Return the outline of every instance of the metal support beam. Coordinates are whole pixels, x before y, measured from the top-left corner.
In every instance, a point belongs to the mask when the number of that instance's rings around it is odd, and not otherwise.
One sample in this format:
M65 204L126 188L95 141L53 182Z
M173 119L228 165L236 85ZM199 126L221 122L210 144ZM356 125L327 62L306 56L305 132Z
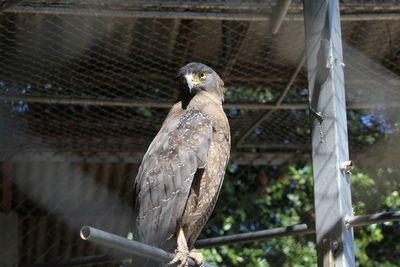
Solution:
M200 240L195 243L195 248L206 248L233 244L249 242L259 240L264 240L270 238L276 238L286 236L310 234L314 233L316 231L313 229L309 229L306 224L300 224L287 227L283 227L271 229L252 232L212 238L204 239Z
M349 161L346 111L344 83L340 20L338 0L304 0L304 7L308 77L309 85L310 120L312 133L312 152L314 183L314 196L318 266L347 267L355 266L353 231L346 228L345 218L352 215L352 207L349 176L343 163Z
M52 7L53 6L57 7L62 6L93 8L132 8L155 9L165 8L172 9L211 10L243 11L258 11L262 9L269 10L275 6L277 6L272 2L265 2L255 3L250 1L230 2L206 1L178 1L170 0L164 1L128 0L122 1L118 0L100 1L64 0L65 1L43 2L42 6ZM400 6L395 2L373 2L367 3L360 1L358 2L345 2L340 5L341 10L345 12L369 12L373 11L382 13L400 11ZM289 7L289 13L301 13L303 10L303 4L294 2ZM35 4L36 7L40 2ZM26 3L27 7L30 3Z
M112 10L87 8L71 8L49 7L40 7L19 6L3 11L9 13L17 13L57 15L97 16L112 17L141 18L166 19L186 19L209 20L225 20L248 21L270 21L270 16L262 14L226 13L202 12L195 12L147 11ZM387 20L400 20L400 13L381 13L377 14L363 13L357 14L346 14L342 16L342 21L364 21ZM287 14L282 21L303 21L303 16L298 14Z
M120 253L117 253L113 254L103 254L90 256L86 256L77 258L66 259L62 260L52 261L41 263L32 264L22 267L47 267L68 266L85 266L90 264L103 263L120 261L124 259L127 259L131 257L131 255L124 253L126 254Z
M156 247L150 246L146 244L131 240L97 229L87 226L83 226L80 232L80 235L82 239L106 246L112 248L117 249L124 252L131 253L138 256L144 257L158 261L163 262L169 262L174 258L174 254L165 251L161 249ZM188 260L189 266L198 266L190 257ZM204 266L207 267L213 267L214 265L209 264L205 263Z
M379 223L395 221L400 221L400 211L394 211L392 212L385 212L367 215L363 215L350 217L345 220L347 228L362 226Z
M276 15L273 14L273 18L271 26L271 33L273 34L277 34L287 13L292 0L288 0L280 1L278 0L276 5L274 9L275 9L276 13L274 12Z
M39 162L43 161L48 162L69 162L92 163L141 163L145 152L128 152L124 151L116 152L96 152L92 151L62 152L36 151L37 152L17 151L1 151L0 156L0 162ZM246 152L231 152L230 163L233 163L241 165L279 165L287 163L306 163L311 162L308 153L282 152L264 152L260 153Z
M49 7L40 7L18 6L6 11L8 13L28 13L54 15L67 15L90 16L116 17L125 18L140 18L163 19L185 19L208 20L221 20L244 21L269 21L270 19L269 15L237 13L227 13L223 12L219 13L215 12L197 12L175 11L138 11L122 10L100 9L87 8ZM301 15L295 15L285 18L285 20L302 20Z
M171 108L174 102L156 101L146 101L124 100L105 99L62 97L48 97L30 96L22 95L0 94L0 100L5 101L23 101L29 103L55 104L72 105L89 105L98 106L121 107L132 107L167 108ZM303 110L308 108L308 104L287 104L283 105L255 103L225 103L223 106L224 109L232 109L230 108L242 109L277 110L281 110L298 109ZM347 108L350 109L363 109L386 108L400 108L400 101L386 101L384 102L375 102L353 103L348 103Z

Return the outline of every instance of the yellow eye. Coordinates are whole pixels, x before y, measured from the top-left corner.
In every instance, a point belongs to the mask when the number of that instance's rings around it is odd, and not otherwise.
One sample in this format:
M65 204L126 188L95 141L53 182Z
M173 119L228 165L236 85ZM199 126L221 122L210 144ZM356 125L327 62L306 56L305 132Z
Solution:
M203 71L202 71L198 73L198 77L201 79L205 79L207 77L207 73Z

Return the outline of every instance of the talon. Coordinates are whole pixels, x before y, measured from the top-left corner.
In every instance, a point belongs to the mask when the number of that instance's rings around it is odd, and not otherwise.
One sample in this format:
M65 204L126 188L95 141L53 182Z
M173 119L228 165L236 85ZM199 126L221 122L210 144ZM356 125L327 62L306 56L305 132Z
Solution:
M178 245L175 251L175 255L173 259L168 263L171 264L176 264L177 262L181 262L176 266L181 267L185 267L189 266L188 261L189 257L195 261L198 266L204 266L204 258L202 254L195 249L189 250L182 228L179 228L177 232L177 245Z
M175 250L175 255L173 259L169 262L170 265L175 264L178 262L181 262L176 266L182 267L186 267L188 266L188 262L187 257L188 253L187 251L183 251L178 248L178 249Z
M195 249L193 249L189 252L188 256L193 259L196 263L196 264L200 266L204 266L204 256L199 252Z

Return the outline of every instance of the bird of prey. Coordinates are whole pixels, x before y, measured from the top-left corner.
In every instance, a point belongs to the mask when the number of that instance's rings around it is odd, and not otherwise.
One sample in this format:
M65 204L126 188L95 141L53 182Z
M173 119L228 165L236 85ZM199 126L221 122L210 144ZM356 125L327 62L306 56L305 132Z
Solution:
M150 145L144 157L138 172L135 182L136 201L135 205L136 221L136 236L139 241L177 254L170 264L179 263L179 266L187 266L188 257L192 258L200 265L203 261L202 255L194 249L194 244L201 231L213 210L219 195L230 153L230 129L227 117L223 110L222 105L224 97L224 83L215 71L202 63L193 62L188 64L180 69L178 74L180 81L180 92L178 100L173 106L158 133Z

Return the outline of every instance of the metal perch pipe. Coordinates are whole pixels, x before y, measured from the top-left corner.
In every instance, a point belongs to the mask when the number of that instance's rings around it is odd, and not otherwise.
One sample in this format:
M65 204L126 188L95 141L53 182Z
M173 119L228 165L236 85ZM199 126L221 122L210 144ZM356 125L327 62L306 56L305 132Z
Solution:
M89 264L121 260L130 258L130 253L147 257L157 260L164 259L167 261L174 255L162 250L139 242L126 239L85 225L81 230L81 235L82 239L101 244L124 251L124 253L112 254L104 254L50 262L32 265L31 267L69 266L85 265ZM314 229L308 229L306 223L289 227L284 227L247 233L219 237L199 240L195 245L198 248L204 248L251 241L280 237L314 233ZM214 265L207 264L204 266L212 266Z
M130 258L130 255L129 255L125 253L114 253L112 254L103 254L99 255L87 256L76 258L59 260L55 261L51 261L44 263L37 263L24 266L22 267L44 267L67 266L84 266L91 264L102 263L119 261L121 260Z
M33 267L45 267L61 265L64 266L72 266L104 262L129 258L130 253L151 258L160 261L168 261L173 258L173 254L169 253L157 248L135 241L126 239L119 236L102 231L85 225L81 230L81 235L82 239L105 245L126 252L117 254L104 254L84 257L31 265ZM270 238L276 238L286 236L302 235L315 233L315 229L309 229L305 223L288 227L283 227L246 233L205 239L200 240L195 243L196 248L204 248L262 240ZM400 211L386 212L369 215L354 216L345 220L346 226L348 228L392 221L400 220ZM205 264L205 266L214 266L209 264ZM190 264L195 264L192 260Z
M122 251L134 254L140 256L152 259L157 261L168 262L174 258L174 254L170 253L158 248L151 246L132 240L127 239L101 230L87 226L81 227L80 235L83 240L91 241L95 243L99 244ZM188 262L190 266L197 266L193 260L189 258ZM204 266L209 267L215 266L205 263Z
M284 236L288 236L314 233L316 231L313 229L308 229L308 226L305 224L298 224L300 225L295 225L288 227L282 227L273 229L257 231L253 232L218 237L205 239L200 240L195 243L195 248L205 248L226 245L253 241L257 240L261 240L269 238L275 238Z
M345 220L346 227L349 228L353 227L362 226L379 223L395 221L399 221L400 219L400 211L395 211L391 212L385 212L373 214L366 215L354 216L350 217Z

